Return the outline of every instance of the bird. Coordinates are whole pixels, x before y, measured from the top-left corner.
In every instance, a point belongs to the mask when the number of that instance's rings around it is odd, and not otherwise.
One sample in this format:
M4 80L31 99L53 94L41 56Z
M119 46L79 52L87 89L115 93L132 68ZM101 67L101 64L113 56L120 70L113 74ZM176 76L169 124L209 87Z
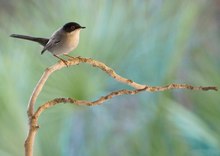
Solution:
M68 55L70 52L77 48L78 44L79 44L80 32L81 29L85 29L87 27L80 26L78 23L74 22L69 22L65 24L60 28L53 33L50 38L33 37L31 36L16 34L11 34L10 37L27 40L36 42L43 46L41 53L42 54L46 51L48 51L54 56L60 60L65 64L68 66L67 63L67 61L61 58L60 55L64 55L72 58L72 56Z

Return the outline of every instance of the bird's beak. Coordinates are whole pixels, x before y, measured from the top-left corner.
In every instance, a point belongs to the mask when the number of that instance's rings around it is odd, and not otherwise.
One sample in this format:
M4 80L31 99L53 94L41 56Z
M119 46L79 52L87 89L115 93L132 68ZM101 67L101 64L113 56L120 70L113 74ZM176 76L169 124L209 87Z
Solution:
M85 29L87 27L80 27L80 29Z

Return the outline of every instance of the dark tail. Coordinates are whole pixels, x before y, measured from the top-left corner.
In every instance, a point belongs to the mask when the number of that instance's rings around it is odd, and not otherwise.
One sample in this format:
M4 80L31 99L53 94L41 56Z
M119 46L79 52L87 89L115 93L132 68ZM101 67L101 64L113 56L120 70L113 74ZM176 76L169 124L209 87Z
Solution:
M49 39L45 38L40 38L28 36L16 34L12 34L11 36L10 34L10 37L22 39L28 40L32 41L37 42L43 46L44 46L48 43Z

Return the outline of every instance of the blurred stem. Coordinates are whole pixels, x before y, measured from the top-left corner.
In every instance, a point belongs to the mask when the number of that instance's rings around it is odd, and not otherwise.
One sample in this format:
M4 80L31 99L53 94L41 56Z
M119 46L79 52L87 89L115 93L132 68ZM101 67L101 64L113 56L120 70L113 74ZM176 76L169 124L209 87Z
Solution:
M35 139L36 134L39 127L38 124L38 120L41 113L45 110L57 104L64 103L70 103L80 105L94 106L95 105L101 104L115 96L123 95L127 94L131 95L136 94L143 91L155 92L159 91L163 91L173 89L180 89L201 90L205 91L210 90L216 90L217 92L217 87L197 87L185 84L172 84L164 86L153 86L143 85L135 82L129 79L123 77L117 74L114 70L107 66L103 63L89 58L75 57L77 58L72 58L65 62L61 61L54 65L46 69L36 86L30 98L27 111L29 119L29 130L27 138L25 141L25 156L33 156L33 147ZM53 72L61 69L67 65L69 66L76 65L80 64L81 63L86 63L98 68L102 70L108 74L110 76L116 80L120 82L128 85L136 89L134 90L121 90L112 92L109 94L103 97L101 97L97 100L92 102L83 100L78 100L70 98L57 98L46 103L40 106L34 114L34 106L39 95L45 83L49 77Z
M30 121L29 126L29 130L27 139L25 141L25 145L24 143L25 149L25 156L33 156L33 146L35 141L35 137L37 132L38 127L39 129L37 118L32 118Z

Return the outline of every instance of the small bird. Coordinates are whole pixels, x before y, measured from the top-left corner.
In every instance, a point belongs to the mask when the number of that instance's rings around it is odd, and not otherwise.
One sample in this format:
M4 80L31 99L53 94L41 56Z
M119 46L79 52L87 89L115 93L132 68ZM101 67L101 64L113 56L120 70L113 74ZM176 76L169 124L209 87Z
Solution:
M79 42L80 30L86 28L79 25L78 23L74 22L71 22L67 23L62 27L55 31L49 39L47 38L42 38L29 36L16 34L11 34L10 37L11 37L28 40L36 42L42 45L43 46L43 50L41 52L42 55L45 51L49 51L50 52L56 57L62 61L67 65L66 60L63 59L58 56L63 55L64 55L68 57L73 57L69 55L67 55L77 47Z

